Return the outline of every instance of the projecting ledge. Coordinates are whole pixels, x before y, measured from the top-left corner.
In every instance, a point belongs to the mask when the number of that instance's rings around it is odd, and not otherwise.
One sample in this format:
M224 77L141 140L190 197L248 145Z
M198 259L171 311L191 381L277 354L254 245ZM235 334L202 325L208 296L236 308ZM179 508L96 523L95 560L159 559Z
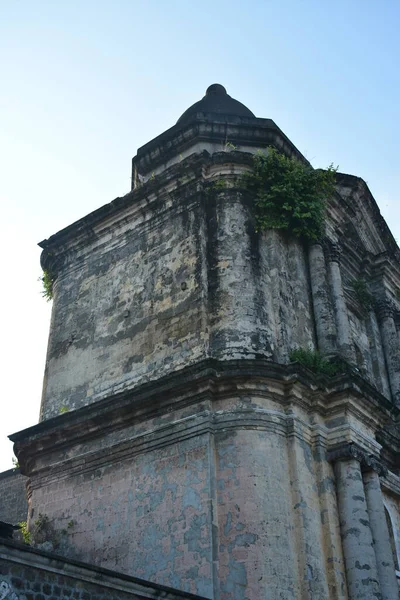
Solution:
M104 435L111 430L129 427L145 420L154 419L190 409L190 414L198 414L207 409L206 404L222 398L245 393L272 398L281 406L297 404L305 410L318 412L323 416L334 402L335 407L357 405L373 417L377 427L396 416L399 411L360 376L348 373L332 378L316 376L296 363L284 365L261 360L221 361L210 359L125 392L110 396L74 411L43 421L37 425L9 436L14 445L24 475L29 473L32 461L46 452L54 452L59 448L61 453L65 452L65 447L81 444L83 440Z

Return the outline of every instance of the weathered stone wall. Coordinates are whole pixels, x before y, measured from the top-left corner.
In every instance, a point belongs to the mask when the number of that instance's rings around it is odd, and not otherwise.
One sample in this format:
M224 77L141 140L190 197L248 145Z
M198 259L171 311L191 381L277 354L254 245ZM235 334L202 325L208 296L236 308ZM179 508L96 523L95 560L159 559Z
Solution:
M40 513L50 517L56 528L47 539L56 551L98 565L114 569L151 581L210 597L212 596L212 516L209 495L210 452L208 435L201 435L184 442L153 450L119 461L111 458L94 466L78 469L71 468L71 472L41 482L39 490L32 486L33 523Z
M205 319L202 220L197 198L191 198L189 206L184 206L186 199L181 197L176 203L165 193L161 198L153 199L151 210L143 203L116 229L108 233L106 243L98 236L60 273L55 286L54 310L50 335L43 395L42 418L58 415L60 410L75 409L91 401L133 385L138 380L143 381L188 364L204 356L207 340Z
M268 343L272 350L274 359L278 362L288 363L290 351L298 347L313 348L317 346L315 332L307 258L305 248L297 239L291 238L277 231L263 232L259 239L260 269L255 275L255 280L262 291L261 304L262 308L259 313L260 322L268 323Z
M298 240L290 239L279 232L270 231L260 235L255 232L254 217L249 199L244 197L242 192L227 188L208 199L208 269L209 296L210 352L212 356L224 359L265 357L281 362L288 362L290 350L298 346L315 346L315 339L306 256L304 248Z
M26 484L27 478L20 474L19 469L11 469L0 474L0 520L8 523L15 524L27 520L27 516L28 508L26 492Z
M352 285L362 277L368 282L376 277L371 270L360 275L361 265L365 264L365 253L379 250L369 244L369 251L357 246L358 256L348 256L345 244L327 229L336 251L326 249L318 265L299 240L276 231L260 234L255 231L252 199L235 187L247 154L233 160L227 152L212 156L195 155L160 176L161 181L150 182L124 199L125 207L112 222L91 228L91 233L64 250L59 261L42 403L42 418L56 416L61 411L74 409L211 356L228 359L266 357L278 362L288 363L290 350L299 347L318 348L328 353L339 352L351 363L384 395L397 394L399 373L392 349L398 320L394 318L382 329L373 304L367 309L358 302ZM329 217L333 223L339 213L345 227L347 213L334 204ZM400 306L398 299L393 297L393 310Z
M192 168L202 166L202 179L194 186L159 192L159 196L131 202L109 232L95 232L65 257L57 277L43 394L42 419L76 408L211 356L225 359L266 357L287 363L290 350L296 346L316 346L306 253L299 241L290 239L277 232L269 232L261 236L256 233L249 198L235 188L235 165L226 166L227 152L217 158L192 157L189 165L174 167L174 183L183 172L189 180ZM223 175L228 183L224 190L216 185ZM201 183L203 192L197 192Z
M297 560L296 536L289 481L289 463L287 443L284 436L263 431L244 431L236 429L217 435L215 441L217 452L217 488L219 535L219 581L221 598L233 598L237 588L242 585L249 597L255 598L261 593L261 587L266 587L272 597L297 598L300 590Z
M75 600L111 600L117 597L122 600L162 599L167 600L202 600L198 596L160 586L153 585L148 582L135 578L124 576L112 571L96 568L91 565L70 561L48 552L42 552L8 541L0 540L0 592L1 598L9 600L63 600L68 597Z

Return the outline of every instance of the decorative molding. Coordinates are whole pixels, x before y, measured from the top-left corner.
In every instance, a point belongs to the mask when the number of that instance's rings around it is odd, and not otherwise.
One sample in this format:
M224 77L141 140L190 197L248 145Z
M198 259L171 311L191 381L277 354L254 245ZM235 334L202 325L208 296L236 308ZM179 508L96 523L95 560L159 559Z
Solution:
M375 457L367 455L364 459L361 464L362 470L365 471L373 470L381 477L386 477L388 473L388 468L386 467L378 460Z
M370 455L354 443L350 442L350 443L343 444L335 448L328 450L328 462L335 462L356 459L360 464L362 471L368 471L373 470L377 472L379 476L384 477L388 474L388 469L374 456Z
M347 443L339 446L335 448L328 450L328 461L331 462L338 462L336 461L355 459L361 463L366 453L354 443Z
M388 318L394 318L394 307L392 303L389 299L384 298L377 301L375 307L378 320L380 322Z
M324 239L324 246L326 257L328 262L335 262L339 264L340 266L341 254L341 249L339 245L340 244L338 244L326 239L325 241Z
M191 418L196 417L198 427L205 418L210 428L210 417L205 416L208 410L214 413L212 406L214 401L246 389L263 397L272 399L284 408L294 403L307 411L315 412L330 419L345 410L363 422L365 418L365 409L369 410L368 425L374 418L374 427L378 429L399 412L390 402L357 374L349 373L330 379L315 375L297 364L282 365L263 360L223 361L208 359L179 372L142 385L133 390L114 395L76 410L53 418L11 436L24 474L30 476L46 469L52 461L51 456L58 449L73 448L75 444L89 443L95 452L96 440L105 439L116 430L127 429L127 436L118 437L123 447L127 443L130 452L137 450L145 438L138 436L132 445L133 430L139 421L148 423L145 429L149 434L154 427L150 421L163 415L192 408ZM157 429L152 436L146 436L150 444L159 444L161 431ZM223 416L211 419L212 427L222 427ZM265 426L264 418L259 413L257 426ZM273 388L264 385L273 379ZM242 426L254 426L242 420ZM35 459L39 452L41 458L38 464ZM102 443L103 452L110 452ZM193 431L183 431L186 437ZM236 416L235 426L241 425ZM68 457L76 462L78 457ZM84 461L80 468L88 466ZM251 377L251 386L247 387Z

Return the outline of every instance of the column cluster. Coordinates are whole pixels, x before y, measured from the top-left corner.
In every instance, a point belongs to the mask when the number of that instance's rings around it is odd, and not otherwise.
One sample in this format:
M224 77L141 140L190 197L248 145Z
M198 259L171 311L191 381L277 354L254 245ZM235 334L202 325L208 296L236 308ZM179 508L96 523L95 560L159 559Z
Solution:
M384 506L379 477L385 475L386 471L378 460L370 456L354 443L349 443L329 451L328 458L334 465L341 533L347 580L349 600L369 600L373 598L384 600L393 600L399 596L395 568L384 510Z
M322 245L318 243L310 246L309 251L309 260L311 287L318 344L320 351L325 354L333 354L336 350L336 329L329 295L324 251Z
M400 346L398 334L394 317L394 310L391 302L387 299L383 299L378 302L376 307L378 320L379 321L383 347L385 356L392 396L395 403L400 406Z
M309 265L312 297L318 345L319 350L326 355L338 353L348 362L355 364L355 355L340 266L341 250L338 244L326 239L322 242L313 244L309 249ZM392 302L384 296L384 283L382 282L380 293L382 293L381 299L369 308L368 326L371 340L371 352L375 353L376 364L375 385L385 394L389 393L387 381L389 381L393 402L400 407L400 337L395 318L395 309Z
M343 357L350 362L354 360L347 309L343 288L340 266L340 249L338 245L325 241L323 245L317 243L309 248L309 259L312 295L319 348L323 353L328 354L338 350Z

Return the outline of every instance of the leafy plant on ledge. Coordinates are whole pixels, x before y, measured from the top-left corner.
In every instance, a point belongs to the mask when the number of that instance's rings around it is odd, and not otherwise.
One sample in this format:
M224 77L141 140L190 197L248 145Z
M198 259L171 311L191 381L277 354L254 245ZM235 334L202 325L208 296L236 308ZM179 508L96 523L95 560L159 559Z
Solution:
M53 298L53 288L54 280L49 271L47 270L43 270L43 274L39 279L39 280L42 284L42 296L48 301L52 300Z
M18 522L24 543L30 545L32 542L32 538L30 533L28 529L27 523L26 521Z
M293 350L289 354L289 358L291 362L296 362L317 374L326 375L332 377L345 370L343 365L338 361L330 361L322 357L319 352L306 348L298 348Z
M330 165L326 170L314 169L309 165L305 164L294 158L290 158L270 147L267 154L260 152L255 155L253 161L253 172L243 175L243 182L247 189L255 195L255 201L257 230L279 229L290 232L297 237L311 241L316 241L322 236L325 217L326 199L334 193L335 176L337 169Z

